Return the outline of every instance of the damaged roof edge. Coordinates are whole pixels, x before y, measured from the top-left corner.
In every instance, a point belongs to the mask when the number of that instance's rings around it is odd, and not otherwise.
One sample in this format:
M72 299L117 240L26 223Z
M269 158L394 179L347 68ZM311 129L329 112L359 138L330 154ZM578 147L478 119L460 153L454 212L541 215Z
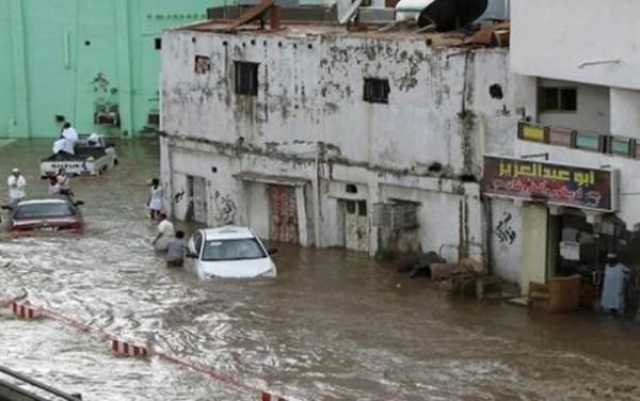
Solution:
M356 14L350 13L348 18L338 21L337 2L330 7L316 6L278 6L276 0L262 0L253 7L227 6L208 8L207 13L209 20L175 28L172 31L191 31L229 33L235 33L249 31L269 33L284 31L304 33L306 26L317 35L334 35L342 33L353 34L359 33L368 36L394 36L394 34L413 35L426 39L427 45L435 47L509 47L510 22L494 21L489 24L474 24L471 30L468 24L464 30L437 33L434 24L420 27L420 20L387 21L375 23L363 23L359 15L354 22L343 25L338 22L350 21Z

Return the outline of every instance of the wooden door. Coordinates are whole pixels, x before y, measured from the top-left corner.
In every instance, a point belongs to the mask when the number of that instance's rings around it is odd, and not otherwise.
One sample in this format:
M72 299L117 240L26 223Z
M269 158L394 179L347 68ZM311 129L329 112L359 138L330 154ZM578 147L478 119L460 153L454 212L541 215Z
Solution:
M294 187L281 185L270 185L269 192L271 216L270 228L270 239L273 241L291 243L299 243L298 217L296 197Z
M207 196L207 182L205 178L199 177L192 177L191 181L192 185L193 201L194 212L193 215L194 222L202 224L207 224L208 213L207 212L208 207Z
M367 205L366 201L362 200L358 201L349 200L344 203L345 205L345 247L351 250L363 252L369 252L369 225Z
M548 229L548 212L546 207L536 206L522 207L523 216L522 223L523 228L522 239L521 288L523 295L528 295L530 283L542 284L546 284Z

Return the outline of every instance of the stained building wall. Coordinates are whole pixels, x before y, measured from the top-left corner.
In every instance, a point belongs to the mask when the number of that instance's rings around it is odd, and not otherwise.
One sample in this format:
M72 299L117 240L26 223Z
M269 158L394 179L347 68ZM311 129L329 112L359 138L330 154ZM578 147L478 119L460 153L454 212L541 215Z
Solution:
M419 204L418 242L423 251L453 249L447 256L455 258L462 237L472 254L483 253L484 228L478 182L484 153L513 153L518 117L535 106L535 80L515 77L508 72L508 52L504 49L432 48L423 37L410 35L352 34L330 31L322 27L304 26L277 33L242 32L234 35L180 30L164 33L162 57L162 127L166 135L163 139L162 175L169 187L176 171L206 175L217 192L232 198L238 211L237 222L251 225L249 199L241 173L251 172L305 183L306 218L310 219L308 243L326 247L344 244L342 201L350 199L341 188L350 183L363 187L369 211L378 202L403 201ZM235 63L239 61L259 63L257 97L235 94ZM387 104L363 101L364 78L389 79L390 90ZM195 72L195 56L209 57L210 70L201 74ZM379 247L377 227L369 226L370 254ZM207 164L196 162L195 152L208 153ZM221 224L212 215L209 224ZM184 211L176 206L177 217ZM216 164L215 174L209 167Z

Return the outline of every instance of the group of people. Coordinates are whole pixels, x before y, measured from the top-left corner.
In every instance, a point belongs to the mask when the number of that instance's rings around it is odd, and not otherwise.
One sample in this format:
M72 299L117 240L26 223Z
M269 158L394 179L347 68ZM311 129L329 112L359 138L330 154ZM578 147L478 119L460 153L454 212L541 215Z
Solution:
M18 168L14 168L7 179L8 195L8 206L13 208L21 201L26 198L26 192L27 182L26 180ZM57 174L49 177L49 182L48 195L61 195L70 197L73 196L71 189L69 176L66 173L65 169L60 169Z
M179 267L183 266L187 246L185 239L185 232L178 230L176 231L173 223L169 220L167 215L163 210L163 190L158 178L151 179L149 196L147 204L152 221L158 221L157 228L158 232L152 243L153 247L156 252L165 254L165 258L168 266L173 267Z
M61 195L70 197L74 196L70 186L70 178L66 173L65 169L60 169L56 175L49 176L49 182L48 195Z
M75 145L79 138L78 132L73 128L69 122L65 122L62 129L61 134L58 139L54 142L53 147L53 153L57 155L75 155Z

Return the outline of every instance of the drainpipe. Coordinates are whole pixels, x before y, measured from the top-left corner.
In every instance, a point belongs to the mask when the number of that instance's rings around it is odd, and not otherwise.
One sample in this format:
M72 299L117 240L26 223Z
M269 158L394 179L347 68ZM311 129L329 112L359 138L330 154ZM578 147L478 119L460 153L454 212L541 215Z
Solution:
M316 149L314 160L315 168L314 180L313 184L314 190L314 229L315 245L318 249L321 245L320 236L320 207L321 203L320 196L320 168L319 164L320 146L321 145L317 144Z
M494 256L493 253L493 218L492 201L490 197L486 197L481 193L481 197L483 208L484 213L485 229L485 250L484 250L487 269L488 274L492 275L494 270L493 265Z
M175 212L174 198L175 190L174 185L173 152L173 146L175 146L175 141L168 137L166 137L161 139L161 144L164 142L166 149L165 154L167 158L166 163L166 167L165 171L167 171L169 175L168 179L169 187L169 192L168 190L169 198L164 201L168 201L169 209L169 214L172 219L176 219ZM161 147L161 154L162 152L162 145ZM166 193L165 196L166 199Z

